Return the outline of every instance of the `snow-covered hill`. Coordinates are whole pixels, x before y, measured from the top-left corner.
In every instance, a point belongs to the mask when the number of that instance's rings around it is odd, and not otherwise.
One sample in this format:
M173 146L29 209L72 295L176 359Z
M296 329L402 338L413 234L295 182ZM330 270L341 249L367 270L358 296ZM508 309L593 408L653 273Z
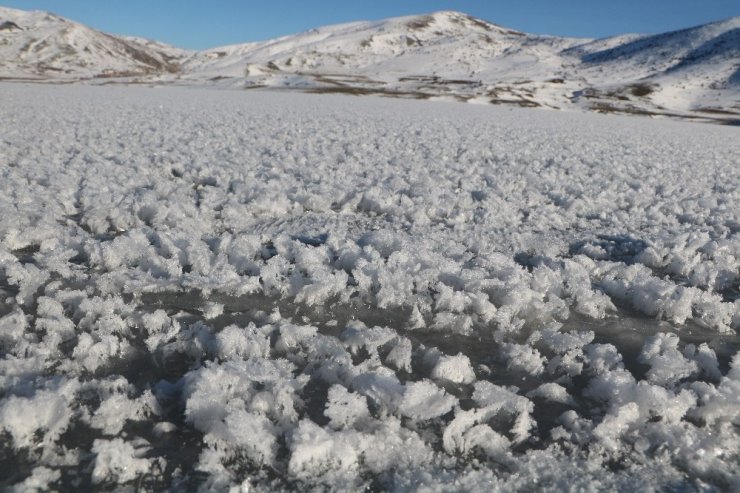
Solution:
M616 43L610 43L611 39L595 41L567 50L562 54L577 58L573 69L598 89L590 95L595 98L617 94L621 96L632 94L653 104L657 109L723 111L733 111L737 113L740 108L740 16L684 30L649 36L618 37Z
M240 88L265 87L295 88L315 92L335 92L421 98L445 98L465 101L563 109L576 108L606 112L676 116L734 121L740 120L740 17L659 35L625 35L599 40L554 37L517 32L455 11L329 26L267 41L227 46L192 53L150 41L104 34L50 14L0 9L0 77L11 78L83 79L106 76L106 80L206 85Z
M158 43L132 38L127 38L106 34L49 13L35 11L30 12L0 7L0 77L7 79L80 79L153 75L176 72L179 68L179 61L187 52Z
M557 106L567 104L567 98L547 97L546 90L541 91L539 102L533 99L530 90L515 86L524 81L536 81L545 87L551 85L562 63L558 53L577 44L583 40L530 35L508 29L456 12L440 12L430 15L402 17L373 22L360 22L320 28L296 35L265 42L219 48L196 54L183 65L188 79L209 80L229 78L226 83L278 86L308 86L320 91L365 92L422 97L451 96L460 99L484 99L496 102L513 102L530 106Z

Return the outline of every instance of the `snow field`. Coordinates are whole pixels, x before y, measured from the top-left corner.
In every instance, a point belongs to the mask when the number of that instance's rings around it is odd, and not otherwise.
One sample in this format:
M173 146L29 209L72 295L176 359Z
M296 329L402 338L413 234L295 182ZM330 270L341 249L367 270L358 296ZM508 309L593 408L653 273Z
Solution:
M2 485L20 490L130 486L197 490L351 489L449 491L682 488L711 491L739 488L740 300L740 149L735 128L652 120L437 103L266 92L225 92L191 89L1 85L0 100L0 402Z

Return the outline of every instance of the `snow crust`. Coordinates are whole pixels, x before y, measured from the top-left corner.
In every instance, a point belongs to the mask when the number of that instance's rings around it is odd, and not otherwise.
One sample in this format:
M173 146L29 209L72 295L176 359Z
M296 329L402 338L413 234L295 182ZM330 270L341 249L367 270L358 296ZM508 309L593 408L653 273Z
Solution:
M437 491L624 490L730 491L739 488L740 434L740 292L740 149L736 129L675 122L440 103L284 93L105 87L46 87L3 83L0 98L0 485L16 491L140 488L200 491L348 490Z

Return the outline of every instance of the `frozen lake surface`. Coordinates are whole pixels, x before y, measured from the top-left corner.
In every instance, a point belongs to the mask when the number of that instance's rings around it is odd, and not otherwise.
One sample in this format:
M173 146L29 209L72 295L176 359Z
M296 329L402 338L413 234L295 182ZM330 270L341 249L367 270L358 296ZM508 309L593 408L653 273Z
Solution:
M269 490L473 491L590 490L730 491L740 489L740 137L737 128L646 119L446 103L257 91L0 84L0 487L17 489L226 491Z

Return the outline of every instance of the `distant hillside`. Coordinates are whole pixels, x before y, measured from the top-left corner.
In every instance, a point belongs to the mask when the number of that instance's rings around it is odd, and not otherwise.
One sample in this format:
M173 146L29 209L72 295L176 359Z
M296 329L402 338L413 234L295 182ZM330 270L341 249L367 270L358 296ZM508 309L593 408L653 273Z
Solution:
M173 73L179 71L179 62L187 52L160 44L106 34L49 13L39 12L28 12L0 7L0 75L4 78L33 79L81 79L107 77L124 77Z
M53 81L102 81L120 83L165 83L243 88L268 87L354 94L376 94L400 97L441 98L483 103L668 116L736 122L740 117L740 17L658 35L624 35L597 40L535 35L512 30L459 12L445 12L323 27L278 39L191 52L152 41L106 34L51 14L0 8L0 78Z

